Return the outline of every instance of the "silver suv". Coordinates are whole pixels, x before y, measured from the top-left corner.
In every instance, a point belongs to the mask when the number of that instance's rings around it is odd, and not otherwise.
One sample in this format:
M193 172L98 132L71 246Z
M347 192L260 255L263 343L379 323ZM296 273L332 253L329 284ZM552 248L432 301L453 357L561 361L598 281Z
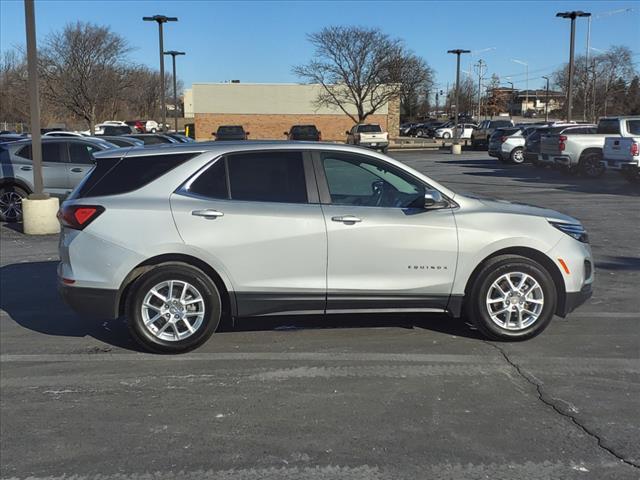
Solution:
M96 138L70 137L52 137L42 137L43 182L45 192L60 196L64 196L72 191L75 187L93 167L94 161L93 154L103 150L116 148L116 146L104 140ZM24 140L0 145L0 221L20 221L22 214L21 201L33 192L33 169L31 157L31 140Z
M532 337L544 330L555 314L564 316L590 297L593 276L591 252L585 230L577 220L551 210L457 194L396 160L363 148L317 143L275 142L215 142L98 153L96 167L62 205L58 216L63 227L60 240L59 288L63 297L76 310L109 319L126 314L132 334L147 349L160 352L182 352L202 344L217 328L222 318L292 314L329 314L355 312L447 312L457 318L464 311L482 333L493 339L518 340Z

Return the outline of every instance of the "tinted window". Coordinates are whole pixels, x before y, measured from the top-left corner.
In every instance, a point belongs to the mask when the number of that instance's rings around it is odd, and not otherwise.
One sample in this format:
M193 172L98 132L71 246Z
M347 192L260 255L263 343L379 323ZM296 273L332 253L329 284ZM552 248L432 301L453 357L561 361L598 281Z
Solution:
M598 124L597 133L602 134L620 134L620 121L616 119L602 119Z
M106 135L118 135L127 134L131 133L131 128L127 126L105 126L103 129L103 134Z
M628 133L632 134L633 135L640 135L640 120L628 120L626 123Z
M50 162L59 163L64 161L61 156L60 143L42 143L42 158L43 162ZM32 150L31 143L21 149L15 154L21 157L29 159L32 159Z
M152 145L156 144L173 143L169 139L161 136L151 135L140 135L142 136L134 137L143 141L145 145Z
M204 196L214 198L228 198L228 193L226 177L226 168L224 159L219 159L198 176L191 184L188 190L193 193Z
M96 162L92 154L101 150L97 147L93 146L89 144L80 143L76 142L69 142L69 155L71 163L75 163L90 164Z
M339 205L369 206L405 208L416 207L424 203L424 195L425 189L422 184L409 176L389 166L361 157L337 154L325 153L322 160L331 198L332 204Z
M97 160L97 165L79 186L73 198L121 194L141 188L198 154L199 153L189 153L187 154L178 154L138 156L123 158L103 158Z
M243 127L239 126L222 126L218 128L217 132L218 134L229 135L243 135L244 133Z
M357 128L357 132L362 133L379 133L382 131L380 126L378 125L359 125Z
M508 127L512 126L512 125L511 121L504 120L501 120L497 121L493 121L491 125L495 128L502 127Z
M294 134L311 136L313 135L317 135L317 130L315 126L295 126L291 128L291 133Z
M233 155L228 157L227 163L229 171L230 193L232 199L237 200L296 203L307 203L307 195L302 156L300 152L259 152Z

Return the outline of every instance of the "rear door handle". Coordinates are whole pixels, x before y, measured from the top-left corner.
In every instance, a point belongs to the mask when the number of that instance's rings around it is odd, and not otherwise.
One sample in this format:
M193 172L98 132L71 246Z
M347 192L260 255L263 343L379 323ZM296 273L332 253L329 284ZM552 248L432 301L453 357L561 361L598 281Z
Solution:
M213 219L224 216L224 213L216 210L210 209L205 209L201 210L195 210L191 212L193 216L198 216L203 217L209 219Z
M336 216L332 217L332 221L337 222L341 222L346 224L350 224L357 223L362 221L362 219L352 215L346 215L342 216Z
M79 167L74 167L76 168L72 168L70 172L81 173L85 170L84 169Z
M32 167L30 166L23 166L22 165L21 170L26 171L32 171Z

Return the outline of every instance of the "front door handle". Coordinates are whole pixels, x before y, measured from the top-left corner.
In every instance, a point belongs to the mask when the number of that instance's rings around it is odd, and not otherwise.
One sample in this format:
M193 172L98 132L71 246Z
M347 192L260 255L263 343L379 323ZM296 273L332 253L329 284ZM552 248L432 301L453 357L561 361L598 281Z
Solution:
M32 171L32 167L30 166L23 166L22 165L21 170L26 171Z
M72 168L70 172L81 173L85 170L84 169L79 167L74 167L76 168Z
M205 209L201 210L195 210L191 212L193 216L198 216L203 217L209 219L213 219L224 216L224 213L216 210L210 209Z
M357 223L362 221L362 219L352 215L346 215L342 216L336 216L332 217L332 221L337 222L341 222L346 224L350 224Z

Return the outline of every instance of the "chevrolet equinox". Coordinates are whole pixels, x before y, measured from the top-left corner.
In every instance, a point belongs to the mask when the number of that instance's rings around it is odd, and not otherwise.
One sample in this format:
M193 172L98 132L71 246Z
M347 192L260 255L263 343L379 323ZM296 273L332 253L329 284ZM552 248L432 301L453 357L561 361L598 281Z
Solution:
M58 215L63 228L60 239L59 289L66 302L79 312L103 318L126 316L132 334L145 348L157 352L184 352L200 345L215 332L222 319L273 315L393 312L446 312L454 318L465 314L488 339L523 340L543 332L555 314L563 317L590 297L593 278L592 257L586 232L578 220L548 209L458 194L407 166L384 155L357 147L317 143L275 142L214 142L112 150L96 154L97 164L62 205Z

